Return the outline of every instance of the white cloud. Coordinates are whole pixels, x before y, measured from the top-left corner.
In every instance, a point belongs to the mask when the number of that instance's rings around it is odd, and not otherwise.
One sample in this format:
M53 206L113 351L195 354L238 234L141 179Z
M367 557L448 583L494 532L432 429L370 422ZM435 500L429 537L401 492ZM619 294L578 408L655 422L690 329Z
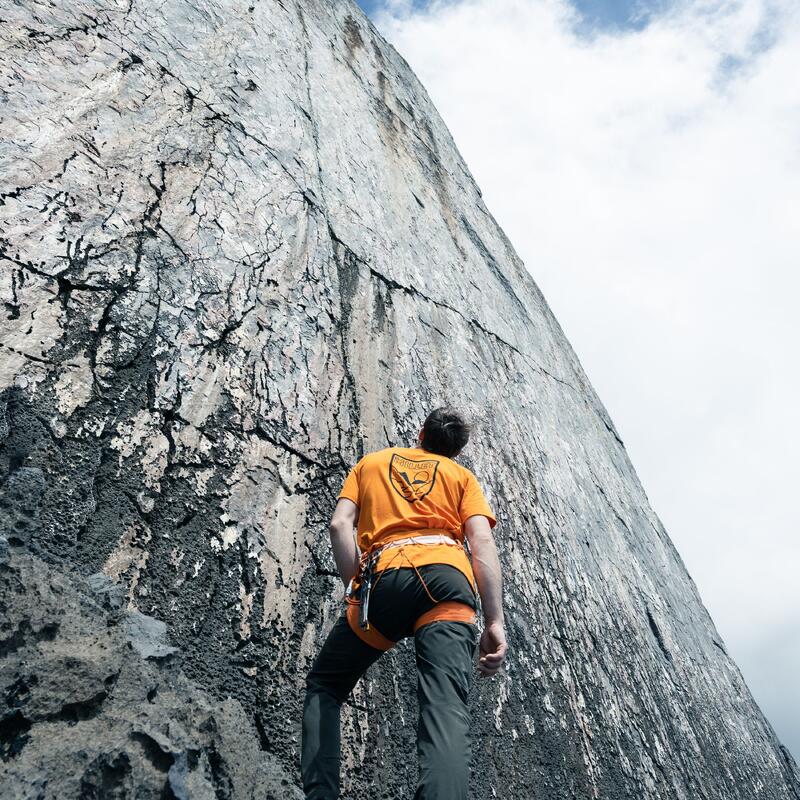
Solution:
M491 208L544 292L620 430L654 506L666 524L715 621L755 695L785 743L800 757L800 598L796 573L800 560L797 489L800 450L798 354L800 278L800 7L795 0L733 0L677 5L641 30L578 35L578 14L563 0L473 0L434 3L422 12L400 0L375 21L414 68L451 129Z

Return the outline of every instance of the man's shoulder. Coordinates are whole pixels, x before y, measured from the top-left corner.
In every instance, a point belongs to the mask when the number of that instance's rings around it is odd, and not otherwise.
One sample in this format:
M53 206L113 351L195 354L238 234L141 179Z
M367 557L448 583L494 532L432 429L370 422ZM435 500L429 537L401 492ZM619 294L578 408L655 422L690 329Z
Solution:
M419 453L423 452L416 448L412 448L397 446L389 446L384 448L366 453L361 460L376 460L388 458L395 454L401 456L419 458ZM438 455L434 457L440 458Z
M365 453L358 463L362 465L385 463L391 460L395 456L413 461L436 461L440 467L458 475L461 479L475 478L473 472L466 466L446 456L423 450L419 448L396 446L391 446Z
M416 447L391 446L378 451L368 454L368 456L383 460L390 459L394 456L412 461L421 462L421 461L434 462L440 465L445 465L452 469L463 471L464 467L448 457Z
M392 447L382 451L385 457L391 458L391 454L396 454L400 457L415 462L427 462L427 466L431 466L431 461L435 463L438 474L446 476L448 480L464 484L475 477L467 467L455 460L443 455L417 448Z

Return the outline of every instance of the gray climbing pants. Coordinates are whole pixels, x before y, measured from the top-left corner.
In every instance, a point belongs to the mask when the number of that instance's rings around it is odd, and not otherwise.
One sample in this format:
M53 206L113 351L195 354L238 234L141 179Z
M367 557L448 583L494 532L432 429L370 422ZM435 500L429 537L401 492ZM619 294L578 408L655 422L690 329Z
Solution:
M422 626L414 633L414 621L434 605L413 569L402 568L385 571L372 593L369 620L382 634L393 641L414 635L418 684L418 745L419 779L414 800L467 800L470 757L468 695L473 675L477 635L475 626L467 623L441 620ZM309 800L337 800L339 796L340 764L340 709L361 676L383 653L365 643L351 630L343 614L334 625L307 678L307 689L304 707L301 766L304 789ZM438 601L455 600L475 606L475 595L466 577L452 566L435 564L419 568L430 594Z

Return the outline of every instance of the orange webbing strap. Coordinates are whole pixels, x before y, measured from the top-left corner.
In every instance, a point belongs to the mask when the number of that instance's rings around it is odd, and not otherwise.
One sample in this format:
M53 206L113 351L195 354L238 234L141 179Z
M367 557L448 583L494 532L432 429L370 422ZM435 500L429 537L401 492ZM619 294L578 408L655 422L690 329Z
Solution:
M421 615L416 621L414 627L414 633L423 626L436 621L456 621L474 624L477 622L477 616L475 610L470 606L464 603L456 601L444 601L439 603L427 612Z
M383 651L387 651L393 647L396 643L383 636L371 623L367 630L360 628L359 619L359 603L348 603L346 614L348 623L352 631L363 641L368 645L376 649Z

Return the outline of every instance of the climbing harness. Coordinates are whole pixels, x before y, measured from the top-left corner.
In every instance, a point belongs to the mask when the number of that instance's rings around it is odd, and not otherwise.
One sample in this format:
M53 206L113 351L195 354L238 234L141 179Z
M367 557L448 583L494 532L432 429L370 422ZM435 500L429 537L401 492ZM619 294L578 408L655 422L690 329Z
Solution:
M360 606L359 623L360 627L365 630L369 628L368 614L369 604L369 597L372 589L375 568L382 554L391 549L399 549L398 555L403 555L402 550L405 546L418 544L435 545L441 544L453 546L463 546L453 537L446 534L422 534L408 536L390 541L363 553L360 559L358 571L348 586L345 595L348 602L356 603Z
M474 624L477 619L474 609L467 604L455 601L438 602L431 594L418 569L404 552L403 547L411 545L445 545L462 547L470 554L466 540L462 543L447 533L429 533L403 537L382 544L362 554L357 573L351 580L345 592L345 600L347 604L347 620L354 633L368 645L384 651L391 649L397 643L382 635L368 620L370 594L384 573L389 569L397 557L404 557L415 571L434 607L420 617L414 625L414 632L424 625L438 620L459 621ZM381 571L375 580L375 570L382 553L397 548L397 553Z

